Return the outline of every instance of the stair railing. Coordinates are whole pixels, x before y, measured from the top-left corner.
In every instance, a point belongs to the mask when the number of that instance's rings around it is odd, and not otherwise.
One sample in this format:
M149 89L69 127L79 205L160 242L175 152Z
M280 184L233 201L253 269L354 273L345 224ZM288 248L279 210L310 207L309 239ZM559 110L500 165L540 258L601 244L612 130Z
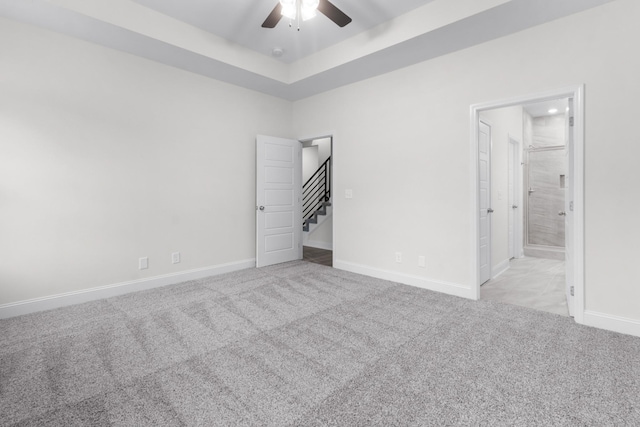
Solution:
M330 201L331 191L331 157L329 157L314 173L306 182L303 186L303 226L315 215L318 210L325 206L324 203Z

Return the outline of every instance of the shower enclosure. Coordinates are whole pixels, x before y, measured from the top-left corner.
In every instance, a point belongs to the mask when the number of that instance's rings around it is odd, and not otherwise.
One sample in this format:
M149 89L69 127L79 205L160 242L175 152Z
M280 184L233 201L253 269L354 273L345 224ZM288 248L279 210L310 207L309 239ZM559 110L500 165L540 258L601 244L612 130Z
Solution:
M564 139L565 122L564 116L532 118L532 142L525 151L525 203L524 252L526 256L531 256L558 259L564 259L565 239L565 211L566 163Z

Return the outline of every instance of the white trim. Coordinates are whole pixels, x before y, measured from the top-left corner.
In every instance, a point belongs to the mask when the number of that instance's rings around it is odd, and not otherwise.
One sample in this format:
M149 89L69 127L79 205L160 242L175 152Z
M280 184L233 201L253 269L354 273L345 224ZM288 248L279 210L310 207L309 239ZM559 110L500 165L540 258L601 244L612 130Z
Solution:
M331 154L332 158L331 165L331 184L330 191L331 189L332 209L332 266L334 266L336 261L336 239L337 235L336 230L336 201L338 200L336 186L336 176L337 165L336 160L337 158L339 163L340 156L336 156L336 152L340 146L336 143L337 139L336 132L331 132Z
M473 105L470 106L470 126L471 172L470 176L472 225L470 246L472 258L471 263L472 281L471 285L475 299L479 299L480 295L479 270L479 218L477 213L479 209L478 186L478 162L477 145L479 116L481 111L561 98L574 98L574 172L573 180L574 188L574 246L575 250L574 263L574 318L577 323L584 323L585 302L584 263L584 122L584 84L578 85L540 93Z
M333 263L334 268L355 273L403 284L465 298L474 299L474 290L463 285L420 277L371 267L338 260Z
M507 259L501 262L492 268L492 279L494 279L505 272L510 268L510 261L511 260Z
M303 243L303 246L327 250L333 250L333 248L332 244L324 242L308 240Z
M574 141L574 168L573 179L574 213L573 217L574 225L574 231L573 236L574 246L574 314L576 322L580 323L584 323L585 302L585 275L584 218L585 214L584 195L585 164L584 153L584 129L585 125L584 118L584 86L581 85L574 89L573 99L574 97Z
M607 314L588 310L585 310L583 318L583 324L624 334L640 337L640 320L631 319Z
M472 244L470 248L471 252L470 255L471 265L470 269L471 279L472 298L476 300L480 299L480 262L479 233L480 227L479 208L480 204L478 187L479 188L478 176L479 172L479 163L478 140L480 119L478 110L473 105L470 109L471 130L470 183L471 204L473 208L471 214L472 217L470 222L471 228Z
M26 300L0 305L0 319L8 318L17 316L96 300L174 284L249 268L255 267L255 259L249 259L240 261L201 268L113 284Z

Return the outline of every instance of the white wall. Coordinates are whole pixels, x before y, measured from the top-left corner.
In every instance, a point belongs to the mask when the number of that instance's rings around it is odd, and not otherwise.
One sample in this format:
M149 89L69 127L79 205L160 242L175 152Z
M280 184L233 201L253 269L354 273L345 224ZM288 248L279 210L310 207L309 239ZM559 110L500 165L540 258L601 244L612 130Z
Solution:
M291 103L51 32L0 18L0 304L255 258L255 134L290 136ZM138 257L149 256L149 270L138 270ZM172 251L181 251L182 262L174 265L169 262Z
M304 246L308 246L331 250L333 247L333 215L328 215L327 219L321 220L322 216L319 217L318 225L313 227L312 228L306 237L306 241L303 242Z
M310 135L334 129L335 179L335 255L338 265L356 267L363 271L382 271L454 292L471 287L475 276L469 261L473 249L470 222L473 217L471 199L469 105L510 98L584 83L586 88L585 171L586 231L586 309L611 316L640 320L640 290L637 266L640 223L636 218L640 205L635 186L640 180L640 170L636 165L640 150L635 133L636 98L640 95L640 56L633 54L622 40L640 40L640 1L621 0L468 49L293 103L295 134ZM416 256L426 255L427 269L417 267ZM402 250L404 262L398 265L394 260L394 253ZM344 199L344 189L353 189L353 199ZM370 161L359 160L365 150Z
M303 183L307 181L317 170L331 155L331 138L321 138L311 141L307 141L303 143L302 161Z
M319 152L318 161L318 166L322 165L331 155L331 138L322 138L313 141L313 145L318 147L318 154Z
M519 106L482 111L479 118L491 126L491 206L494 211L491 215L491 262L493 275L502 271L508 266L509 258L509 216L511 209L509 198L509 136L521 142L523 138L523 108Z
M302 152L302 180L303 184L307 182L310 177L315 173L318 167L318 146L303 147Z

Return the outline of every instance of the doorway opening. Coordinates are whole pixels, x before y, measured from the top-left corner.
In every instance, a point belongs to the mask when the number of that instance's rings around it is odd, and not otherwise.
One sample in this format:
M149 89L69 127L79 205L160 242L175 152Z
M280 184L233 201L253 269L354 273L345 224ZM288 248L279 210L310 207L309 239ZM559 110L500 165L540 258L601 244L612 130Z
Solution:
M332 163L333 139L329 136L301 141L302 149L303 214L302 218L303 228L302 238L303 250L303 259L323 265L332 266L333 252L333 234Z
M567 172L568 167L566 155L570 125L569 120L569 98L524 105L523 110L525 139L524 144L524 187L526 191L523 199L524 213L524 256L561 260L565 260L565 194L567 187Z
M583 320L584 306L583 157L583 86L472 106L472 147L474 155L474 222L476 229L474 240L474 268L476 272L476 298L487 298L571 316L580 324ZM487 125L491 126L490 152L493 159L490 170L483 173L482 128ZM482 254L484 237L489 239L490 278L480 269L486 256ZM490 177L492 191L488 204L482 201L483 175ZM485 216L490 226L483 225ZM485 237L487 228L492 231Z

